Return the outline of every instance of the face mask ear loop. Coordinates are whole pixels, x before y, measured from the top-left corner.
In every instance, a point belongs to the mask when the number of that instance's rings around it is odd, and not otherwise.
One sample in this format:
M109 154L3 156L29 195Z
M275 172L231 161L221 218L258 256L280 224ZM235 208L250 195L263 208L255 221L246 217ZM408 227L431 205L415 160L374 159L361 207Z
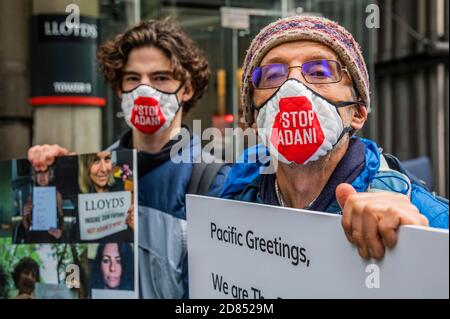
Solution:
M333 144L333 148L337 145L344 136L348 133L350 133L350 136L352 136L355 130L350 126L349 127L345 127L342 132L338 139L337 140L335 144Z
M339 108L357 104L358 105L366 107L365 103L358 101L349 101L347 102L343 102L337 103L334 105L337 111L338 111ZM356 132L356 129L352 128L354 127L348 126L350 127L344 128L344 129L343 135L344 134L348 132L351 138ZM339 143L339 140L344 136L341 136L338 140ZM337 144L336 142L335 146ZM342 121L342 118L341 119Z
M255 111L259 113L260 111L264 106L264 105L258 107L254 105L254 103L251 104L252 113L254 114Z
M352 137L356 132L356 130L351 126L347 126L349 127L345 127L334 145L333 144L333 148L335 147L346 134L349 133L349 136ZM335 105L334 105L338 114L341 119L342 124L343 122L343 120L339 112L339 108L355 104L356 103L350 102L342 102Z
M185 83L185 81L184 81L180 83L180 85L174 93L171 94L174 94L177 101L178 106L177 110L175 114L177 114L180 109L180 107L181 109L184 103L179 101L178 96L179 95L177 95L184 85Z
M178 93L184 85L185 83L185 81L184 81L180 83L180 85L173 94L178 94Z

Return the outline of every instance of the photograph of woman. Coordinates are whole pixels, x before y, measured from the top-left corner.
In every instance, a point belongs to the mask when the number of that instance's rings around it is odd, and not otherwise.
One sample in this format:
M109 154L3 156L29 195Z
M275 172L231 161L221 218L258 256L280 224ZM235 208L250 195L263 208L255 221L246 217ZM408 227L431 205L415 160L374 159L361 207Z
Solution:
M112 289L117 290L134 290L134 257L133 250L130 244L124 243L103 243L98 245L97 252L91 268L91 289L99 289L108 290Z
M133 191L132 184L129 187L129 181L121 176L115 177L114 172L121 169L114 164L113 157L114 153L109 151L96 152L98 153L82 155L79 156L79 189L81 194L86 194L112 192L129 191ZM128 228L117 233L102 238L97 241L104 242L132 242L134 239L134 210L133 195L132 198L131 204L127 211L127 216L126 223Z
M118 180L117 182L112 174L113 165L112 158L112 152L106 151L84 155L79 155L79 185L81 193L98 193L118 191L123 190L123 186Z

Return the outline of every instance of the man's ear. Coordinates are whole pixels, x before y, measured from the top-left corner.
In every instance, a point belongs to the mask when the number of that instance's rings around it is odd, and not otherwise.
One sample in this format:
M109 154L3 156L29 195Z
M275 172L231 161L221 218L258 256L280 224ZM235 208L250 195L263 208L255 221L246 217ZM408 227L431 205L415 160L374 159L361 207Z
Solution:
M180 92L181 95L179 96L180 98L180 102L184 102L183 103L187 102L192 99L192 98L194 94L194 88L192 82L193 81L187 80L184 85Z
M362 128L367 120L368 115L367 108L364 106L358 105L354 111L351 117L351 127L357 131L362 129Z

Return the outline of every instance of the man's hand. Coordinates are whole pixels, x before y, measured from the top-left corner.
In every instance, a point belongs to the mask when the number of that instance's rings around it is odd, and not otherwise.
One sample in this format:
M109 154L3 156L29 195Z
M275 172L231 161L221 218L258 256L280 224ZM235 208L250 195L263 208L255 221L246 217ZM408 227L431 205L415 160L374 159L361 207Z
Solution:
M134 231L135 226L134 221L134 203L132 203L127 213L127 215L126 222L129 227Z
M381 259L384 255L385 251L385 247L391 248L396 244L397 238L397 231L400 225L411 225L428 226L428 221L426 217L420 214L419 210L412 204L407 196L401 194L389 192L363 193L357 193L351 185L347 184L340 184L336 190L336 197L338 202L342 209L342 225L348 240L352 243L357 245L360 256L366 259L372 258Z
M67 155L71 155L74 153L69 153L68 149L63 148L58 145L50 145L47 144L43 145L36 145L29 149L28 154L28 159L36 172L45 171L49 168L48 167L52 165L56 157L61 156Z
M56 228L52 228L48 230L48 233L56 239L58 240L60 239L62 235L62 231L60 229Z
M22 222L25 229L26 230L28 230L30 226L31 222L31 217L33 206L32 202L28 201L24 204L23 211L23 218Z

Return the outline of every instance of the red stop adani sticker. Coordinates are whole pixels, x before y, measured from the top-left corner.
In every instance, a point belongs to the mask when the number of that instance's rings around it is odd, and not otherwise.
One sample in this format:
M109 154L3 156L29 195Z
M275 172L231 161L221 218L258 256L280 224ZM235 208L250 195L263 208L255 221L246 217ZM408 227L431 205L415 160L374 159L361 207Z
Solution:
M301 164L305 163L320 147L324 140L324 134L316 114L313 110L311 102L304 96L281 98L279 106L280 110L275 119L271 134L271 143L278 151L282 155L289 161Z

